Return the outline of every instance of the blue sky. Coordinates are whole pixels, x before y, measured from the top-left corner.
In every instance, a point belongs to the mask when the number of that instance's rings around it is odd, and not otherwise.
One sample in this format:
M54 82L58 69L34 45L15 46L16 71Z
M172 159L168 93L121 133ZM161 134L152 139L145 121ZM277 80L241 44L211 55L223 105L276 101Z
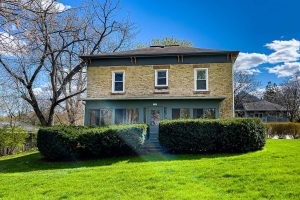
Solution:
M153 38L157 38L167 36L173 36L176 38L190 40L195 47L231 50L238 50L242 52L236 67L241 70L245 70L255 74L256 78L262 82L261 87L264 87L268 81L271 81L279 83L289 78L291 73L300 69L300 55L299 51L300 45L300 29L299 16L300 0L294 0L204 0L206 1L196 0L175 1L169 0L122 0L120 1L122 15L127 15L136 26L138 30L135 40L136 43L147 43ZM75 6L79 3L79 1L61 0L64 4Z

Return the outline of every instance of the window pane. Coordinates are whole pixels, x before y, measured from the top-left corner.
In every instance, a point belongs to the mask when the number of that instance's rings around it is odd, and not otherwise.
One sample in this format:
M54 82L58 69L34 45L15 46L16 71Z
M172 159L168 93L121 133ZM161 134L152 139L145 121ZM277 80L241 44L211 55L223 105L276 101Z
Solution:
M179 119L180 117L180 109L172 109L172 119Z
M157 71L157 78L166 78L166 71Z
M206 71L204 70L198 70L197 73L197 80L206 79Z
M189 118L189 109L182 108L184 109L180 109L180 114L181 118L185 118L185 119Z
M115 124L124 124L126 120L126 109L115 109Z
M197 90L206 90L207 89L206 86L206 80L197 80Z
M139 113L138 109L127 109L126 118L126 123L130 123L128 124L134 123L138 123L139 119Z
M159 78L157 81L157 85L166 85L166 78Z
M194 119L199 118L203 118L203 113L204 115L203 110L204 109L193 109L193 118L196 118Z
M115 89L114 87L115 91L123 91L123 82L115 82Z
M216 117L216 109L212 108L208 108L210 109L205 109L204 116L206 118L211 119L215 119Z
M100 125L102 126L111 125L112 123L112 110L110 109L101 109L100 112Z
M168 118L167 113L167 107L164 107L164 119L167 119Z
M99 110L90 110L90 124L91 126L98 125L99 125Z
M144 123L147 123L147 109L145 107L143 110L144 117L143 115L144 121Z
M115 81L123 81L123 73L121 72L119 73L115 73Z

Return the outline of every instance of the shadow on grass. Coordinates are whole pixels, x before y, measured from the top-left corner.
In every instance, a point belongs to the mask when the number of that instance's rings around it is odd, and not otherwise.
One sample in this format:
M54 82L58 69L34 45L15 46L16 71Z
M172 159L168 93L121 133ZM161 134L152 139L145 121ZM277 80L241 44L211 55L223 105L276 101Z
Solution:
M194 154L188 155L184 154L153 154L134 156L108 158L106 158L95 160L91 160L63 162L55 162L45 161L42 156L39 152L34 152L32 153L18 156L6 159L0 160L0 173L28 172L33 171L44 170L67 169L86 167L107 166L115 164L119 162L137 163L144 162L174 161L177 160L197 160L205 158L221 158L237 156L242 154Z

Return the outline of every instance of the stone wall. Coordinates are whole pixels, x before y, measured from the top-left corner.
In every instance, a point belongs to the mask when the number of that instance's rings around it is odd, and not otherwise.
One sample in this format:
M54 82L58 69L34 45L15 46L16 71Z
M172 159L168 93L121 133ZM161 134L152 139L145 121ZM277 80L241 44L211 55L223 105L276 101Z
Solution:
M87 73L88 77L87 98L116 97L120 98L133 97L178 96L224 96L225 98L221 104L221 117L233 117L233 99L232 76L232 63L214 63L212 64L183 64L159 66L139 66L117 67L88 67ZM194 68L208 68L208 86L209 92L194 92ZM112 94L112 70L125 70L125 94ZM155 83L155 68L165 69L169 69L169 86L167 90L156 90L154 85Z

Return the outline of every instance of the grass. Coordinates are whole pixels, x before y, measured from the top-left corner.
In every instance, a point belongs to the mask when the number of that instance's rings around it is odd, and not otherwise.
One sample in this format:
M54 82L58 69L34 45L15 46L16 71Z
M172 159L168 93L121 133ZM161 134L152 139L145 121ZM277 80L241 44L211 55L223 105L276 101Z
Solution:
M126 157L93 161L49 163L41 160L41 155L37 152L24 153L19 155L0 158L0 199L300 199L300 140L268 140L265 150L243 154L194 155L151 155L140 157Z

